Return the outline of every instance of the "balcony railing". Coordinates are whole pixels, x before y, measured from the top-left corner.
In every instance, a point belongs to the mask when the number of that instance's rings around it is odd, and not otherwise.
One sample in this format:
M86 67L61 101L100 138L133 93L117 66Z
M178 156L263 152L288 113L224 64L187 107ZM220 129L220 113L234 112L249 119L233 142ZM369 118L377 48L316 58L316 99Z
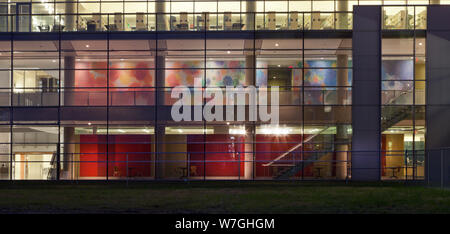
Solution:
M143 12L131 13L118 12L114 13L53 14L0 14L0 32L93 32L116 31L234 31L259 30L351 30L353 25L353 15L351 11L309 12L300 12L294 11L284 12L267 11L263 12L189 12L167 13L147 13ZM382 27L386 30L403 30L426 29L426 6L390 5L392 6L382 6Z
M171 97L172 88L162 88L158 91L154 88L129 88L123 90L112 88L108 91L107 88L77 88L73 89L69 88L52 92L43 92L39 89L28 88L25 92L14 92L11 96L11 92L4 90L0 92L0 106L10 106L10 99L13 106L35 106L33 107L57 106L151 106L155 105L157 99L163 99L163 105L173 105L178 99ZM351 105L351 87L330 87L325 89L316 87L293 87L288 90L278 90L278 105L283 106L292 106L309 105L313 106L320 105ZM222 103L225 105L233 105L237 104L236 96L232 103L228 97L224 95ZM267 104L271 105L271 94L268 90L267 97ZM210 101L210 99L205 98L204 103ZM192 95L192 99L191 103L194 103L194 95ZM248 99L244 102L248 105ZM248 95L243 92L242 95Z
M234 31L259 30L351 30L353 25L352 18L352 12L292 12L235 13L229 12L215 13L193 13L183 12L174 14L160 13L117 13L103 14L99 13L81 14L16 14L0 15L0 32L93 32L116 31Z

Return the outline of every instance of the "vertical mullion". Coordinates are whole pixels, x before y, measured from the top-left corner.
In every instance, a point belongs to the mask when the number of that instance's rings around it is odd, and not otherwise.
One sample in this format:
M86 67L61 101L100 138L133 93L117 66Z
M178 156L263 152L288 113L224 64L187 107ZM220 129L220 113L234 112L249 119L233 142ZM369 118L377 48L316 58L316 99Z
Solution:
M110 66L109 65L110 45L109 38L110 34L110 30L108 30L106 34L106 53L107 59L106 57L107 67L106 65L107 73L107 81L106 83L107 95L106 118L106 180L109 180L109 114L110 100L109 73Z
M14 58L13 54L14 46L13 34L11 32L10 45L10 109L10 126L9 124L10 132L10 140L9 144L10 150L10 169L9 167L10 180L13 180L13 176L12 172L13 168L13 117L14 119L13 112L13 100L14 96L13 94L14 70Z

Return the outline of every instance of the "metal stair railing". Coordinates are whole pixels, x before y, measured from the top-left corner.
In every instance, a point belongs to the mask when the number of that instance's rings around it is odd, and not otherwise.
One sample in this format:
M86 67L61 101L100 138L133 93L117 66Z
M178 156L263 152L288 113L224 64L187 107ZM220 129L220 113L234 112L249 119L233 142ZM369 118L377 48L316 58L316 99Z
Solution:
M270 162L265 164L262 164L262 166L280 166L280 164L273 164L277 161L278 161L288 155L292 152L300 147L305 143L309 142L310 141L317 136L327 130L328 130L329 127L327 126L322 130L317 133L314 134L309 136L304 140L300 143L294 146L287 151L282 154ZM292 165L291 163L290 165Z

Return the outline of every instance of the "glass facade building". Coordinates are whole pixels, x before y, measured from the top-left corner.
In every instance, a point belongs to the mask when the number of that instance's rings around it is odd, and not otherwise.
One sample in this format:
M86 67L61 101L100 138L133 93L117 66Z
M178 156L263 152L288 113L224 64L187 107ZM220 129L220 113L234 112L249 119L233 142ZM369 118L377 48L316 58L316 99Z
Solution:
M450 1L406 0L395 1L355 0L257 0L225 1L193 0L150 1L80 0L76 1L32 0L0 1L0 180L338 180L364 179L365 169L377 171L369 180L427 180L426 128L428 77L427 12L432 4L450 5ZM259 91L279 87L279 124L270 126L268 119L249 119L250 98L229 101L225 93L220 102L225 111L217 119L209 120L195 115L190 122L173 120L173 106L179 99L173 90L181 86L191 90L210 88L220 93L228 87L254 87ZM366 128L361 122L361 112L373 117L375 122L366 122L366 126L375 126L376 148L361 148L361 139L369 140L360 134ZM368 24L364 15L358 15L358 9L377 9L374 36L367 39L361 25ZM376 48L377 68L371 71L362 62L371 60L364 48ZM375 91L376 102L367 106L378 108L378 112L363 111L368 94L365 89ZM196 108L204 111L211 97L199 97L200 105L191 106L193 116ZM359 82L370 76L377 76L377 86L366 87ZM375 162L361 162L362 150L375 154ZM235 106L240 100L232 119L224 117L229 113L228 106ZM237 117L242 109L245 113L243 119ZM369 71L366 77L361 71Z

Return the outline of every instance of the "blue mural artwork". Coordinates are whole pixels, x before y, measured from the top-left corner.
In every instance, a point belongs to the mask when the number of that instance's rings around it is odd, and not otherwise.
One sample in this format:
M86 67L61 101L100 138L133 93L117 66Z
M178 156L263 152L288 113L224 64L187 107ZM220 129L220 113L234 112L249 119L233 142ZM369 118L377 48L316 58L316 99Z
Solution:
M383 60L382 63L382 90L405 90L412 89L413 85L412 81L414 77L414 65L413 60Z

